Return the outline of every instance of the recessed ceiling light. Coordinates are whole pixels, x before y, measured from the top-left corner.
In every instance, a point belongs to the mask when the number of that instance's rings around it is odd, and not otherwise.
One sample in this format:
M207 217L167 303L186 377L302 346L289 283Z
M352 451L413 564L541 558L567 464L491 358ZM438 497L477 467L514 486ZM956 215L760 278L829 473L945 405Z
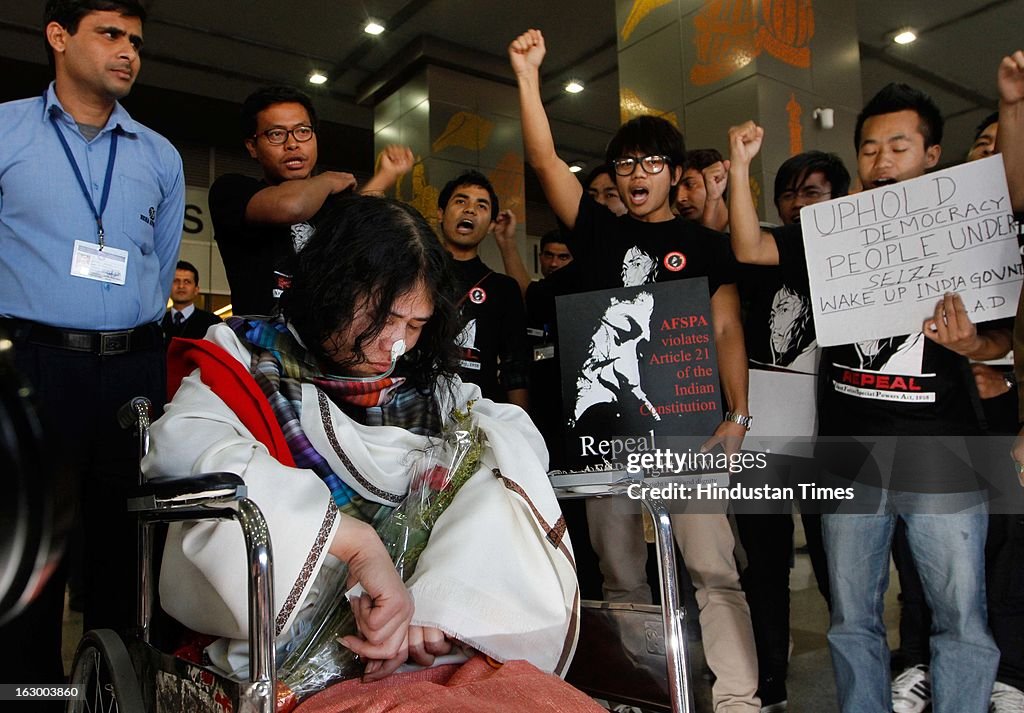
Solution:
M893 41L897 44L904 45L912 43L917 40L917 34L912 29L906 28L896 33L893 37Z
M365 33L376 36L382 34L386 29L383 24L374 20L369 20L363 29Z
M320 85L325 84L328 80L327 75L318 70L315 70L309 74L308 78L308 82L315 85Z
M584 167L582 163L577 161L569 165L569 169L573 174L578 173L582 171Z
M579 80L572 79L565 85L564 90L569 93L574 94L580 93L584 90L584 86Z

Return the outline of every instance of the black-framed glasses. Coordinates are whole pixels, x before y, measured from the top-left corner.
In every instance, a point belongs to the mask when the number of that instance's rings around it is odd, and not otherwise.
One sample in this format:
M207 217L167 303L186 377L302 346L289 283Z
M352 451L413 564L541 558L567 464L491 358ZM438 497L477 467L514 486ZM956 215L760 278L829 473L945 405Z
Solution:
M637 165L641 165L644 171L649 174L656 174L661 172L669 162L669 157L662 155L648 155L641 157L625 157L616 159L611 162L616 174L622 176L629 176L633 174Z
M296 142L303 143L308 141L314 136L315 132L314 127L307 125L301 125L288 129L278 127L272 128L262 132L258 132L255 136L257 138L261 136L265 137L268 143L272 145L281 145L286 143L289 135L293 137Z

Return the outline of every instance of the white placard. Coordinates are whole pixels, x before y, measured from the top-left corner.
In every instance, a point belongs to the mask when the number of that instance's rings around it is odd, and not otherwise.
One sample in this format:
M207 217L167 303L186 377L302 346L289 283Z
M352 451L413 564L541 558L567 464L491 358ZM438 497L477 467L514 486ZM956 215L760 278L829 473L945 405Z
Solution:
M974 323L1014 316L1023 273L1001 155L996 155L910 180L802 208L801 221L811 289L814 321L819 345L829 346L919 332L945 292L959 292Z

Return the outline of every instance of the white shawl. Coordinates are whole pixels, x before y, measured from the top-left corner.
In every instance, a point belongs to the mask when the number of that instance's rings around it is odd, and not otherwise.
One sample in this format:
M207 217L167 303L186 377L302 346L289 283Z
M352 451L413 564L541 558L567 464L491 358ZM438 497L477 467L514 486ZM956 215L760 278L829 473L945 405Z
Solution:
M482 399L477 386L457 383L458 406L476 398L472 415L488 439L480 470L463 487L437 523L408 585L415 602L414 624L432 626L498 660L525 659L544 670L564 675L576 644L579 600L572 552L559 507L546 476L547 454L540 435L523 410ZM142 466L147 475L192 475L225 470L245 479L249 497L262 509L272 536L277 636L289 630L297 615L318 596L312 586L320 568L334 560L326 552L339 520L327 487L313 471L285 466L275 460L195 373L185 378L163 417L152 426L152 447ZM165 548L160 584L163 608L188 627L228 639L209 649L216 665L235 674L247 663L247 568L242 535L236 522L209 522L172 525ZM366 499L395 505L407 491L409 454L427 444L425 438L392 426L364 426L352 420L309 383L302 386L301 424L310 442L344 481ZM212 327L207 337L249 368L251 356L228 326ZM443 403L441 412L447 417L453 404Z

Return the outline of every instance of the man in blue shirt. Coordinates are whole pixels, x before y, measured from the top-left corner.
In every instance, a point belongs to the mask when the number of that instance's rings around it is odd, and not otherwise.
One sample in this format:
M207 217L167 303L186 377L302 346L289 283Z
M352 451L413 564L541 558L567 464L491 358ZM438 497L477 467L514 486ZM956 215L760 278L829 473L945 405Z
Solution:
M48 434L54 452L63 454L75 476L75 492L60 494L74 499L80 517L85 561L85 628L130 625L134 611L134 529L125 513L125 489L134 482L137 469L130 436L117 429L116 408L134 395L145 395L160 405L164 391L164 346L159 326L175 270L184 210L184 181L180 156L167 140L133 120L117 101L130 92L139 70L144 9L137 0L47 0L44 32L56 79L40 97L0 104L0 245L0 328L14 341L17 365L32 383L47 417L62 420ZM61 640L64 577L59 569L22 616L0 630L0 640L19 643L0 650L0 675L5 681L55 683L62 679Z

